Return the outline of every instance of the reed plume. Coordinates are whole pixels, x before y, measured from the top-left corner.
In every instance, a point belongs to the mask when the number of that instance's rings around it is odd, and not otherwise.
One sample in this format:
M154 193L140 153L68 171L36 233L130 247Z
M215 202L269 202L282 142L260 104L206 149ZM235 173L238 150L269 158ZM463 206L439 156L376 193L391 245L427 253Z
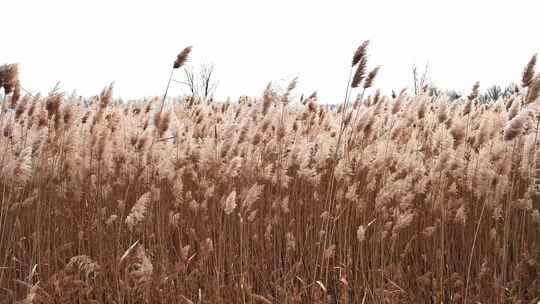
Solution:
M513 140L513 139L522 134L528 121L530 118L529 111L523 111L518 114L518 115L508 122L507 126L504 130L504 140L509 141Z
M363 86L364 89L366 89L370 88L373 84L374 80L377 75L380 68L380 66L378 66L373 69L373 70L369 72Z
M352 58L352 62L351 67L353 67L360 62L360 60L366 56L367 54L367 49L369 45L369 40L366 40L358 47L354 54Z
M366 70L367 64L367 60L365 56L361 58L359 62L351 84L351 88L355 88L359 87L362 81L365 77Z
M535 76L526 87L494 102L481 102L477 84L468 97L454 102L444 91L408 96L405 89L391 97L378 90L365 99L361 91L354 108L317 103L315 96L291 103L295 80L282 90L269 85L261 96L210 104L190 97L161 111L157 106L162 97L120 102L108 87L98 96L87 99L54 91L46 95L24 96L4 111L0 125L0 287L0 303L178 303L325 303L532 303L540 293L537 275L540 271L540 238L540 153L538 147L539 108ZM350 82L356 67L361 80L354 83L364 91L372 86L378 67L366 74L367 42L350 71ZM348 82L345 102L353 88Z
M174 70L179 68L184 65L187 61L190 54L192 50L192 46L187 46L189 47L184 48L177 56L176 60L174 62L173 67L171 70L167 85L162 100L159 112L159 116L163 110L164 105L172 79L174 72Z
M175 59L173 66L173 69L177 69L184 65L187 61L190 53L191 53L192 49L192 46L189 46L185 48L177 55L176 61Z
M18 65L16 64L6 64L1 66L0 67L0 88L3 88L6 95L11 94L16 88L19 82L19 78Z
M534 102L540 95L540 75L537 75L531 82L529 86L527 94L525 98L525 103L523 104L528 104Z
M481 83L477 82L473 85L471 92L468 96L468 100L472 101L472 100L476 99L479 95L480 94L479 90L480 84Z
M529 87L532 83L533 80L535 76L535 69L537 58L537 54L534 54L529 61L522 73L522 78L521 83L524 88Z

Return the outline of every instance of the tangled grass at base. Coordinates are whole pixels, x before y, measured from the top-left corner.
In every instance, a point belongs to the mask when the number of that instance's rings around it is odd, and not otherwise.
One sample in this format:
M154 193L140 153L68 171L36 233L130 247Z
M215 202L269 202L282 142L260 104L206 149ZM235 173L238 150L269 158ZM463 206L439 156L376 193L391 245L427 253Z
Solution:
M540 159L538 129L540 120L539 77L534 75L513 96L488 104L477 104L478 87L464 100L449 103L447 96L410 96L403 92L395 98L373 94L336 110L317 103L315 96L300 102L291 97L294 84L282 91L269 86L261 98L243 98L237 103L209 103L193 98L167 103L161 111L161 98L123 104L113 99L110 86L87 107L80 98L53 92L46 96L26 96L12 102L7 96L1 118L0 150L2 198L0 212L0 302L41 303L536 303L540 298Z

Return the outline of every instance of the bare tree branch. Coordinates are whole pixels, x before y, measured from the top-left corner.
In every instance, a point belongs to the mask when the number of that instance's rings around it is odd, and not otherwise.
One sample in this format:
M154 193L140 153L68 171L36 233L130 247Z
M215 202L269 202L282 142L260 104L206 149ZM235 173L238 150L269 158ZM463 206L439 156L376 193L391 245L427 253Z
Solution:
M204 100L208 100L211 99L217 87L218 83L215 79L214 72L214 64L204 63L200 65L198 72L191 66L184 66L185 81L175 80L174 81L181 84L185 85L189 90L190 94L194 97L198 97Z
M185 66L184 69L186 80L187 85L192 95L193 96L197 96L199 95L196 77L193 67L189 66Z
M215 65L206 63L207 64L202 64L200 68L200 75L201 97L205 100L212 96L217 86L217 82L214 79L214 66Z

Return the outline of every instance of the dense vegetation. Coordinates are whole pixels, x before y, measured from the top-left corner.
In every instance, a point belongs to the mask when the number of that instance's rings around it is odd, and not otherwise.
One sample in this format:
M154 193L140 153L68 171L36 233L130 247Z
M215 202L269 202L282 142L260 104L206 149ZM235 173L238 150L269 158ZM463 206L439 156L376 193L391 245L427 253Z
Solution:
M45 96L20 96L15 66L2 66L0 82L6 93L0 120L0 303L54 303L536 303L540 298L540 154L538 143L540 77L534 73L534 59L525 69L520 86L507 96L489 104L478 102L478 84L468 97L451 102L446 94L432 96L427 92L412 97L404 91L394 98L369 91L377 72L358 75L365 62L365 46L351 69L351 86L363 90L356 102L345 102L335 109L317 103L315 95L298 101L294 96L295 82L282 91L269 85L260 98L244 98L234 103L212 103L194 97L163 103L162 97L123 105L113 98L113 87L107 87L87 105L83 99L54 91Z

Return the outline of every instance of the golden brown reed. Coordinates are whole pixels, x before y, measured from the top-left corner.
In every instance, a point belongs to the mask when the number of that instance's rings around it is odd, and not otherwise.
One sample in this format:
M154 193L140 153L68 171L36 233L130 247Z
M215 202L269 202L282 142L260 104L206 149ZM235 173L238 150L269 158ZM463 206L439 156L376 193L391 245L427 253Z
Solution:
M535 69L537 58L537 54L534 54L531 58L526 66L523 71L522 76L521 85L526 88L530 86L532 82L535 75Z
M310 98L304 105L291 95L293 83L281 93L269 86L260 99L244 98L241 103L206 103L191 99L166 105L162 113L153 99L124 104L115 101L110 86L89 105L76 97L55 92L43 97L24 97L5 119L0 137L0 185L2 192L0 211L0 302L46 303L533 303L538 300L540 264L540 212L538 131L539 99L521 105L527 93L517 92L508 110L507 99L484 105L448 101L448 96L408 95L404 89L395 100L378 92L357 104L358 121L351 120L352 110L341 113ZM344 145L336 144L341 131ZM352 128L342 128L344 119Z
M177 56L176 60L174 61L173 68L176 69L180 68L182 66L187 62L189 55L190 54L192 50L192 46L187 46L189 47L184 48Z
M352 80L351 87L354 88L359 87L362 81L365 77L366 70L367 66L367 59L364 55L364 57L362 57L358 63L357 68Z
M367 54L367 49L369 44L369 40L366 40L358 47L354 54L352 58L352 62L351 67L353 67L357 65L363 57L364 58Z

